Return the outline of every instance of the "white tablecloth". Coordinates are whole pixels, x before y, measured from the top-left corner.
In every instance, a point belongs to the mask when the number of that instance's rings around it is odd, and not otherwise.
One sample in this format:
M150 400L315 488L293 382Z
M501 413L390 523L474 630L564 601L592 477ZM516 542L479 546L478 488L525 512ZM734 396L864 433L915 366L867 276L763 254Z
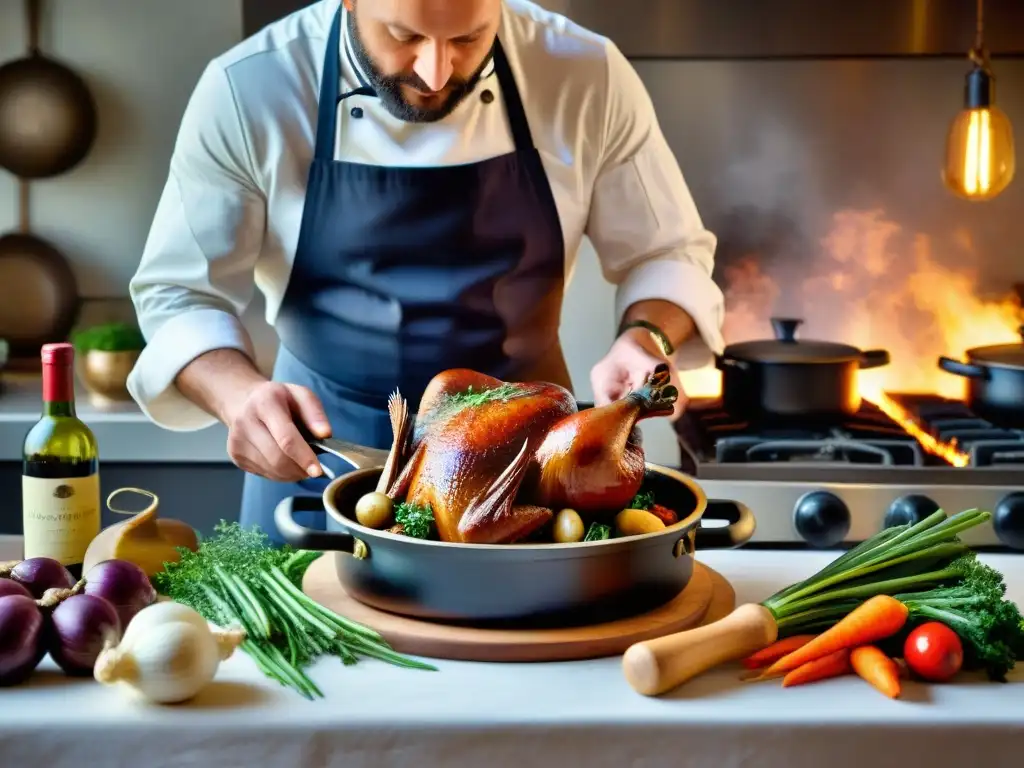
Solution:
M46 660L33 683L0 691L0 766L61 768L180 766L232 766L345 767L578 766L595 767L696 766L719 768L738 766L906 768L913 759L931 768L949 765L1019 766L1024 745L1024 668L1014 672L1008 685L971 678L947 685L907 684L902 700L890 701L855 677L784 690L777 683L741 684L734 669L717 670L660 699L634 694L621 675L619 659L553 664L484 664L440 661L438 672L406 670L367 660L347 669L334 661L323 661L310 672L327 697L312 703L263 679L246 656L239 654L221 667L217 682L190 706L146 708L88 680L67 680ZM740 551L703 554L702 559L732 580L741 602L762 599L786 583L808 575L832 557L818 553ZM1024 604L1024 554L984 557L1007 575L1012 599Z

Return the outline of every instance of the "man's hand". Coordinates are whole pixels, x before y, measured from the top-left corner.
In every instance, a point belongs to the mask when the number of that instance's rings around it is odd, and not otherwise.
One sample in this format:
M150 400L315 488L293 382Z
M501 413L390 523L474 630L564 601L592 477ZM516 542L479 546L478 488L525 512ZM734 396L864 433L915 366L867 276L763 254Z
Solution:
M626 331L614 342L609 351L591 370L591 382L596 406L604 405L620 398L642 386L647 376L661 363L668 363L671 373L671 380L680 393L671 418L675 419L685 410L688 400L681 386L676 368L657 348L650 338L650 334L644 329L634 328Z
M235 349L216 349L203 354L192 361L177 375L175 384L184 396L218 418L229 430L227 449L231 460L243 470L277 481L291 482L322 475L322 469L316 455L296 427L296 420L317 437L330 437L331 427L319 398L307 388L291 384L269 381L256 367L250 358Z
M296 426L296 416L314 436L327 437L332 432L320 400L311 390L297 385L270 381L255 384L237 408L226 413L226 421L229 431L227 446L229 455L236 465L248 472L281 482L295 482L308 477L319 477L322 473L322 469L316 456Z

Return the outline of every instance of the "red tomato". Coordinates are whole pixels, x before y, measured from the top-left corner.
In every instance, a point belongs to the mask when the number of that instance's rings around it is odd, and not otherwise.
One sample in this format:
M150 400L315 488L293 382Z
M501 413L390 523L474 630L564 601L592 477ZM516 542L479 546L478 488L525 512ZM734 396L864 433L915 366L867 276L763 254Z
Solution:
M672 525L678 521L678 516L674 511L660 504L655 504L650 507L648 511L656 516L667 526Z
M944 682L949 680L960 670L963 660L963 650L961 640L954 631L940 622L935 621L922 624L913 630L908 636L904 646L904 658L910 670L923 679L935 682Z

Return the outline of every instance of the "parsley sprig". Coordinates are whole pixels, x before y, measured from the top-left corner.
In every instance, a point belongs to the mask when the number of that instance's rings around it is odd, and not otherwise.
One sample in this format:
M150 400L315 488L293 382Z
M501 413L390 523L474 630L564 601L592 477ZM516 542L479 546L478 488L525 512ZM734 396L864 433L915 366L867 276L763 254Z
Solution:
M324 695L304 671L314 660L326 655L337 655L345 665L355 664L360 656L374 658L399 666L436 671L435 667L396 653L376 631L337 615L304 595L300 586L306 570L322 553L274 546L259 528L244 529L236 522L221 521L214 529L214 536L202 540L197 552L182 548L179 563L169 563L152 578L157 591L171 599L189 606L219 626L238 625L246 630L247 638L241 646L266 676L310 699Z
M436 521L430 504L421 505L411 504L403 502L396 506L394 514L396 523L401 524L405 535L421 539L428 539L432 537L435 530Z

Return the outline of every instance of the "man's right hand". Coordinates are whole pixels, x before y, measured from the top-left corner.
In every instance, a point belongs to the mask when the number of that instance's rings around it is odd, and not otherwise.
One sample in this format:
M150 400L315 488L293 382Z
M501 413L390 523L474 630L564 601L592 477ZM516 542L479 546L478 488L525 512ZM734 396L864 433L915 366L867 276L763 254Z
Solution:
M319 398L308 388L292 384L269 381L263 381L252 386L242 401L228 411L226 421L229 431L227 446L229 455L235 464L245 471L281 482L294 482L310 477L318 477L323 473L316 455L301 434L296 425L297 420L306 426L309 432L318 437L330 437L331 428Z

